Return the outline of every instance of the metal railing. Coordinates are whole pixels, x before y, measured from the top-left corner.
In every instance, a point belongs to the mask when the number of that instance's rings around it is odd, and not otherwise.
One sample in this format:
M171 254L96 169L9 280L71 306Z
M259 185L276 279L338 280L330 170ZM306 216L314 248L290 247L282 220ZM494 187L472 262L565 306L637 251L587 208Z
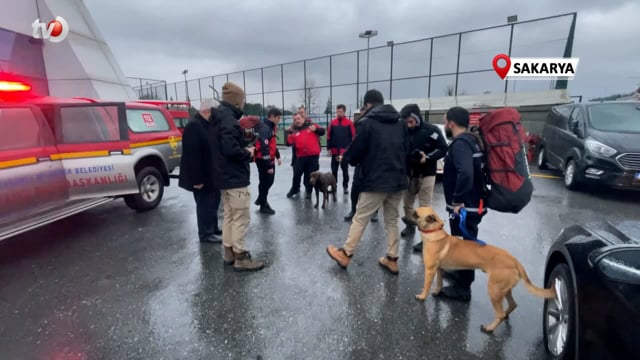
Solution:
M516 81L505 81L496 76L492 67L493 56L503 53L516 57L571 57L577 12L493 26L399 43L388 41L386 45L212 76L173 83L141 79L134 89L139 95L153 96L165 100L189 100L197 107L202 99L217 96L225 82L232 81L245 89L247 106L244 112L248 114L264 115L270 105L285 110L285 125L299 106L304 105L311 116L317 119L324 119L327 125L338 104L345 104L349 116L357 112L367 88L376 88L382 92L386 100L426 98L465 95L516 92ZM559 89L567 88L567 82L517 81L517 91ZM370 54L370 64L365 60Z

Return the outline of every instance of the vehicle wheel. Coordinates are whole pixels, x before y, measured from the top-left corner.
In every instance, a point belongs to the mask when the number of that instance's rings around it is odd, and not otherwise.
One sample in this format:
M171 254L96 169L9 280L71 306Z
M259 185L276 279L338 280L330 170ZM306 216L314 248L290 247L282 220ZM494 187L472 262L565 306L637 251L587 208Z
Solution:
M156 208L163 197L164 187L162 175L159 170L154 167L144 167L136 176L139 189L139 194L125 196L125 202L130 208L139 212L147 211Z
M545 149L541 146L538 151L537 162L538 168L541 170L547 170L548 168Z
M574 359L576 333L575 326L575 305L574 292L571 274L568 265L564 263L559 263L552 271L547 282L547 287L555 287L557 299L546 299L544 303L543 312L543 325L545 349L552 359Z
M579 176L577 167L576 162L571 158L567 163L565 168L564 175L564 183L567 188L571 190L576 190L579 186Z

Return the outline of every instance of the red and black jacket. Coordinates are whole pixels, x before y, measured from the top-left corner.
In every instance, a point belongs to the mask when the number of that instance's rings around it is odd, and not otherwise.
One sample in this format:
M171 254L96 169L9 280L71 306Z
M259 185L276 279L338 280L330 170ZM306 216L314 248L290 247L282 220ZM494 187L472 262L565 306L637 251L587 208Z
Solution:
M321 150L320 141L320 136L324 135L326 131L324 128L308 120L307 120L301 129L290 133L287 137L287 145L295 147L296 158L320 155ZM315 132L313 132L308 129L311 126L315 126Z
M327 146L333 155L343 155L355 136L355 128L353 122L345 116L343 119L337 118L333 119L330 124L327 135Z
M263 160L269 160L273 165L274 159L280 159L280 154L277 145L277 135L276 137L277 129L276 124L266 118L258 127L258 131L255 148L255 157L256 161Z

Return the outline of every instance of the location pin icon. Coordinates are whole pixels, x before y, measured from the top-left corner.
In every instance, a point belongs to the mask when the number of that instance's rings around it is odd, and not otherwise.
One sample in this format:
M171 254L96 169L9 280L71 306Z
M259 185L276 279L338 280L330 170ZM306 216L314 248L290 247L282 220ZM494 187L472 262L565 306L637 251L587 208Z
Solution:
M511 63L510 57L508 55L504 54L499 54L494 57L493 62L493 67L495 71L501 78L502 79L504 79L508 73L510 69ZM498 64L499 59L500 60L505 60L506 64L506 66L501 68Z

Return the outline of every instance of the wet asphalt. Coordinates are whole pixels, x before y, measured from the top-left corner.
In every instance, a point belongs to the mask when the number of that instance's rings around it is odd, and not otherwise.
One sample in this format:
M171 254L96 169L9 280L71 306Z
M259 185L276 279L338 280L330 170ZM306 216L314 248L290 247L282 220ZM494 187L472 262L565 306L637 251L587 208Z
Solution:
M158 209L140 215L128 209L121 199L0 243L0 359L545 359L542 337L542 299L534 298L519 284L513 294L520 307L491 336L480 332L480 325L493 319L493 311L486 292L486 275L477 271L469 305L430 297L424 304L413 299L421 289L423 274L422 258L410 249L417 239L401 241L398 277L381 270L376 260L384 254L386 241L383 222L370 223L348 270L342 270L325 254L327 244L341 245L349 229L342 217L349 211L349 195L338 194L338 203L330 202L326 210L314 210L312 200L286 198L292 173L288 158L277 170L276 182L269 199L277 214L271 217L259 214L254 204L247 243L254 258L266 260L267 267L259 273L236 273L222 264L220 245L198 243L193 196L177 187L175 178ZM578 222L638 218L639 194L596 189L578 193L565 190L560 179L536 178L534 199L519 215L489 213L480 225L480 239L505 248L522 261L534 283L541 286L546 251L563 226ZM444 199L439 182L434 193L434 207L444 216ZM252 164L252 204L257 194L257 174ZM321 159L321 170L330 171L329 158Z

